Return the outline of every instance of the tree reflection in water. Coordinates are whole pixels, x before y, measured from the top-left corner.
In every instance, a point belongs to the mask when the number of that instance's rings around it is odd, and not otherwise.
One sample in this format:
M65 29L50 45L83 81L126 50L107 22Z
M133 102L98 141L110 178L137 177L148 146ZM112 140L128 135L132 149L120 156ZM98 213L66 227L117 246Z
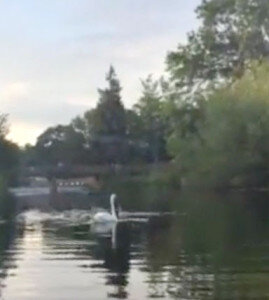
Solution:
M52 298L59 293L66 299L72 299L71 294L78 295L78 299L102 299L109 298L122 299L126 298L135 299L160 298L167 299L251 299L265 299L269 292L268 287L269 274L268 245L269 222L267 196L257 195L251 200L237 194L235 199L230 195L226 195L221 199L213 195L194 195L182 196L178 211L185 214L150 217L149 223L141 223L133 221L118 223L115 227L97 228L84 222L80 223L75 220L49 217L38 228L42 241L35 246L41 248L36 252L31 252L32 244L24 245L24 252L30 261L32 253L38 254L33 264L27 265L18 262L19 266L25 269L18 272L31 280L38 275L41 280L36 284L34 292L42 295L42 291L51 291ZM22 239L15 237L14 228L8 227L0 231L0 269L3 277L9 275L7 268L14 267L14 260L19 259L19 250ZM18 280L6 281L10 285L9 292L16 290ZM54 281L61 275L64 283ZM25 236L33 234L27 230ZM21 289L26 289L22 284ZM68 214L69 217L75 214Z
M109 287L113 287L113 291L107 291L107 298L125 298L132 297L140 291L146 298L156 298L213 299L223 299L227 298L234 299L239 295L246 298L253 293L262 298L267 293L268 288L266 283L268 279L267 241L268 223L258 214L266 215L263 210L253 210L248 202L233 204L224 202L219 199L204 199L200 196L199 201L194 200L183 204L186 216L167 216L151 218L148 224L120 223L108 230L93 229L89 231L84 227L70 229L66 237L83 240L85 249L84 255L88 256L90 264L81 266L92 270L97 275L102 274L105 280L104 284ZM137 284L142 286L143 282L143 292L132 288ZM58 233L63 234L60 229ZM140 277L142 282L138 282Z
M0 225L0 299L2 296L2 290L5 286L5 279L8 275L8 274L9 270L15 270L17 267L15 262L16 262L17 245L13 242L15 242L15 235L17 234L22 235L23 233L22 231L18 232L15 229L15 225L12 223L5 223ZM8 276L16 276L14 275L16 274L12 273Z

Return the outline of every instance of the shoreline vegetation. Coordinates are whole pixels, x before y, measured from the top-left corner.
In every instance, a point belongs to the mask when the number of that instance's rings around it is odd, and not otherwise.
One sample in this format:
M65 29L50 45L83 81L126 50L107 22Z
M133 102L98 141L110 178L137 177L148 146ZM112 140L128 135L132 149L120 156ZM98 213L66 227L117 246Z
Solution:
M40 136L36 145L23 149L22 158L24 166L38 168L49 168L54 164L68 174L77 164L93 170L105 177L107 173L128 175L134 173L140 174L149 182L153 181L168 184L206 189L268 189L269 180L269 89L265 84L269 79L269 63L265 62L261 64L255 63L244 75L230 86L219 88L210 94L206 100L200 100L188 111L186 116L191 124L177 124L170 135L161 136L165 145L162 152L156 160L156 144L152 144L141 137L141 141L132 141L130 136L126 133L120 138L112 133L99 133L85 146L86 138L82 132L75 132L81 136L81 144L77 145L78 149L72 149L74 141L65 130L70 130L62 128L50 129ZM144 158L139 150L132 152L131 146L143 144L145 148ZM92 119L85 120L84 125L89 122L87 126L91 126ZM183 122L179 117L178 122Z
M18 172L19 154L19 147L15 144L9 141L6 137L8 132L7 119L7 115L0 113L0 220L9 220L15 212L15 199L10 195L8 191L8 187L14 185L16 182Z
M38 170L54 167L66 170L78 165L94 167L113 166L116 174L121 174L120 169L130 169L134 166L141 166L142 170L135 174L131 174L132 180L140 180L150 184L189 188L215 190L242 189L268 190L269 186L269 48L268 42L269 30L268 22L269 2L256 0L252 1L207 0L202 2L196 10L197 16L200 20L200 27L187 36L187 42L173 51L168 52L166 59L166 75L157 80L151 75L141 81L141 96L132 108L126 108L121 97L122 88L114 67L110 67L106 75L107 87L98 90L99 99L95 107L76 117L66 125L58 125L47 129L38 137L35 145L27 145L22 149L7 140L7 116L0 113L0 178L4 176L0 189L0 194L5 195L6 184L15 183L16 177L30 169ZM46 173L47 178L58 175ZM101 172L98 176L109 178ZM144 172L142 168L151 169ZM15 168L19 165L20 171Z

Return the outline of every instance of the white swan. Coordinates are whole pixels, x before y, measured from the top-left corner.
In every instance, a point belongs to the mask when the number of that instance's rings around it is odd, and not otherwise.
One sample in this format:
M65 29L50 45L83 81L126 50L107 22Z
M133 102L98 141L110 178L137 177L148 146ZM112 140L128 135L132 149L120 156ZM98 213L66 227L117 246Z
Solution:
M93 222L98 223L114 223L118 221L118 218L115 209L115 203L116 195L114 194L113 193L110 197L111 213L105 212L100 212L96 213L93 217Z

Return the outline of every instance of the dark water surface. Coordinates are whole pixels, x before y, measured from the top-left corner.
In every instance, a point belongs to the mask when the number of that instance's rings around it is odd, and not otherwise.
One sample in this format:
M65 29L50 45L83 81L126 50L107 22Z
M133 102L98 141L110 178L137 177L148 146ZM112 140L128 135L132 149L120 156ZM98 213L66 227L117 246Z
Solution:
M116 226L103 228L89 225L90 216L88 211L73 211L58 213L43 213L36 211L29 211L20 216L15 224L0 226L0 298L5 300L52 299L149 299L153 298L166 299L269 299L269 257L268 196L258 193L250 197L239 195L224 195L220 198L214 195L185 195L178 196L177 214L146 217L135 214L130 215L131 219L120 223ZM135 192L131 195L135 200Z

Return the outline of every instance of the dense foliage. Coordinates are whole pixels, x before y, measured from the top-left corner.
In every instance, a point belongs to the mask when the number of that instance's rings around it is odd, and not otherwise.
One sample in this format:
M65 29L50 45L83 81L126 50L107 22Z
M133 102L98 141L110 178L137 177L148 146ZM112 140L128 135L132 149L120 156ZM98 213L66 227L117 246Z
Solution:
M0 167L0 175L6 176L7 180L9 176L12 172L15 166L17 165L18 161L18 156L19 150L17 145L6 139L6 136L8 132L7 117L6 115L0 114Z
M248 72L238 81L231 87L221 89L210 96L204 104L200 106L201 116L196 132L187 136L183 137L180 129L175 129L169 140L169 148L171 152L180 166L181 171L187 179L193 183L211 185L221 187L234 186L261 186L268 185L269 179L269 89L266 83L269 79L269 65L268 64L253 68Z
M18 147L13 143L6 139L6 135L8 132L7 119L7 115L0 114L0 218L2 217L6 218L10 216L14 207L12 200L8 195L7 188L8 184L14 183L16 176L16 167L18 163L18 159L19 151Z
M187 45L179 45L177 51L171 51L167 58L168 68L171 73L172 80L182 89L199 89L222 83L225 80L233 80L241 77L246 69L248 69L252 61L261 59L269 56L269 2L265 0L203 0L201 5L197 9L197 14L201 21L201 26L197 31L189 34Z

